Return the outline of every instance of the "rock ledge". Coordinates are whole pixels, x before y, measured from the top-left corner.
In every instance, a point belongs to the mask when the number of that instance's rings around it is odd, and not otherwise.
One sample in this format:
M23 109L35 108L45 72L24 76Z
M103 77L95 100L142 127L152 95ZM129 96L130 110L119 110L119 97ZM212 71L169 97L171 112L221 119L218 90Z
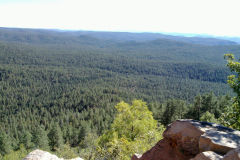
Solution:
M233 157L237 160L235 157L240 157L240 149L236 149L240 146L240 132L214 123L203 122L187 119L178 120L169 125L163 134L164 139L160 140L153 148L146 152L140 157L137 157L135 154L132 158L132 160L191 160L216 160L220 159L229 160L225 157Z

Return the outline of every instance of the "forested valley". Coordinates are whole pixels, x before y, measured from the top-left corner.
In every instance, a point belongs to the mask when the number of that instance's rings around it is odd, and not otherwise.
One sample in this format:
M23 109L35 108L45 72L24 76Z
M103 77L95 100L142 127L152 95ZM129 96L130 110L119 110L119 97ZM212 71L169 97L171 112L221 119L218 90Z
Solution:
M143 106L145 112L154 117L151 123L160 130L176 119L185 118L221 123L222 113L226 112L226 107L232 104L232 99L235 95L227 83L227 76L231 74L230 70L226 67L226 62L223 57L225 53L233 53L239 58L240 46L235 42L210 38L194 38L171 36L149 33L129 33L70 31L5 28L0 28L0 159L21 159L31 150L38 148L54 152L62 157L69 158L79 155L85 159L97 159L97 152L101 152L102 159L106 154L106 150L99 149L105 142L108 134L107 130L119 125L120 120L114 120L115 116L123 114L120 105L132 112L141 114L141 110L134 111L134 106ZM112 155L107 159L117 159ZM143 152L149 148L142 148Z

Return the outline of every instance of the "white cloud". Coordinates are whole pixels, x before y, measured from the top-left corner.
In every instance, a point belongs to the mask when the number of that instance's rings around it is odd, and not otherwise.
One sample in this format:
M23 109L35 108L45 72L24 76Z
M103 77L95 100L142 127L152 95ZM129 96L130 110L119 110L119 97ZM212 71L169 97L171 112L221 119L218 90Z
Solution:
M238 21L240 13L238 0L58 0L48 2L46 1L41 1L33 3L21 2L23 3L12 3L0 4L0 26L13 27L44 28L80 29L89 30L127 31L141 31L164 32L204 33L219 35L240 36L240 22Z

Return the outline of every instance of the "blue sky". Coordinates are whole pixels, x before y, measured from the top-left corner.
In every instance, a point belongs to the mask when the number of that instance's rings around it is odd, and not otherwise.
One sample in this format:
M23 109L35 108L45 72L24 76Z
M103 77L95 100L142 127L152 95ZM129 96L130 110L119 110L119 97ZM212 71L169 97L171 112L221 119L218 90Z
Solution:
M172 32L185 33L206 34L224 36L240 36L240 23L239 19L240 13L240 0L0 0L0 27L42 28L54 28L63 29L86 30L117 31L148 32Z

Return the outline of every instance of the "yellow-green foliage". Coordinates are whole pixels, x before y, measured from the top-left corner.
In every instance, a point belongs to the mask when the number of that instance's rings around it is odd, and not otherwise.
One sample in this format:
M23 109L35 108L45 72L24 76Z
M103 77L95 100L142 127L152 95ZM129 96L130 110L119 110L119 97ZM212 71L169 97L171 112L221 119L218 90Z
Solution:
M67 159L76 158L78 156L75 152L73 147L72 149L68 144L64 144L62 147L57 149L55 153L54 151L53 154L55 154L59 157Z
M223 114L222 119L223 124L224 124L230 127L240 130L240 62L236 61L235 62L235 58L233 54L225 54L224 57L228 61L227 65L229 68L234 74L229 76L228 77L228 83L233 90L233 91L238 95L233 98L233 104L227 108L226 109L225 113Z
M215 118L214 114L211 113L207 111L208 112L203 113L200 118L200 121L204 121L214 123L219 123L217 119Z
M146 103L140 100L134 100L131 105L124 102L121 102L115 106L117 110L117 114L112 125L110 129L103 134L98 140L98 151L101 156L107 159L122 160L128 160L135 153L142 153L149 149L157 142L162 138L163 126L157 126L157 121L153 119L152 113L148 109Z
M7 155L1 157L1 154L0 156L0 160L21 160L25 157L27 157L25 156L29 153L28 152L23 145L20 145L20 149L16 151L12 151L8 154L5 154Z
M84 159L87 160L93 160L98 159L97 156L98 155L96 151L96 142L98 137L97 134L93 133L88 133L85 137L83 141L82 141L80 145L81 147L79 151L79 156Z

